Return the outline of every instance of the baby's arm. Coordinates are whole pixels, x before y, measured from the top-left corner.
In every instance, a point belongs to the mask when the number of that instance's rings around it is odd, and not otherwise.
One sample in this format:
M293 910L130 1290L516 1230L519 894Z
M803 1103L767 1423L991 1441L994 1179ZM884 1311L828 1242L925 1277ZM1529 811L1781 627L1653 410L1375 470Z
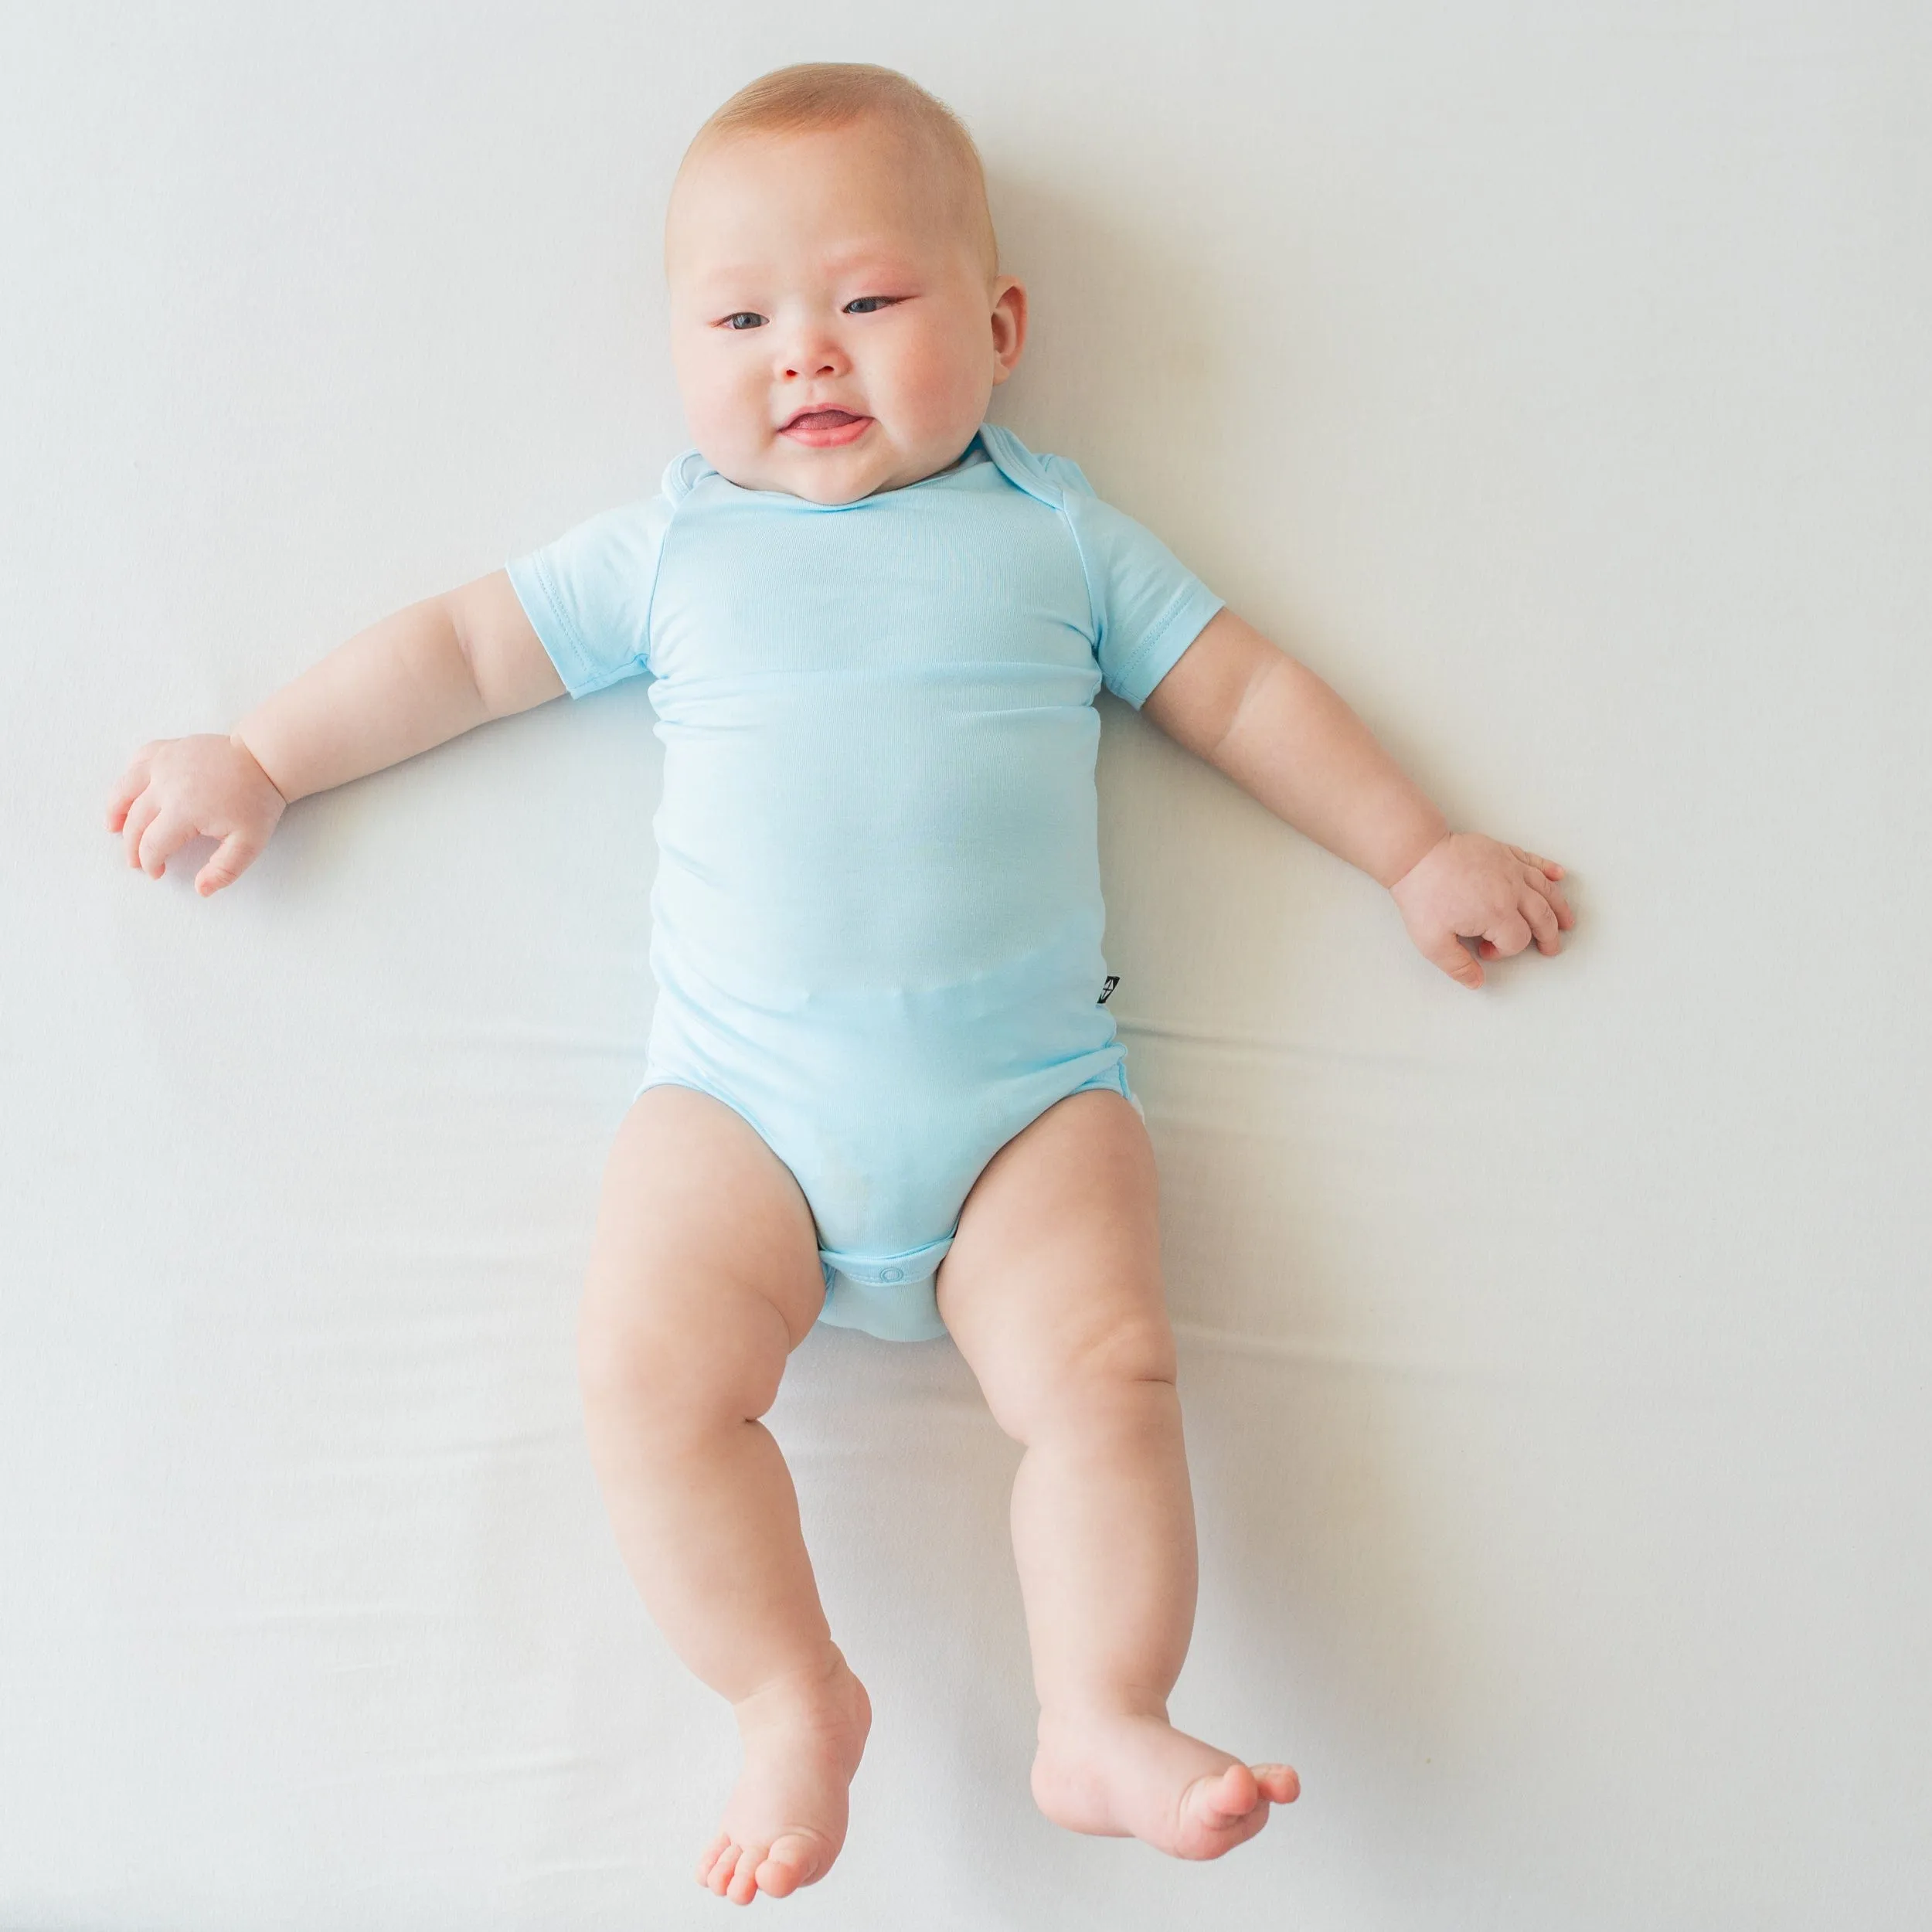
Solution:
M1533 942L1546 954L1560 951L1560 933L1576 923L1559 883L1565 869L1527 851L1474 833L1452 832L1441 812L1383 750L1360 720L1325 682L1226 608L1209 622L1145 701L1144 713L1177 740L1220 769L1276 814L1389 889L1417 949L1463 985L1481 986L1482 967L1461 940L1477 939L1481 960L1512 956Z
M502 570L444 595L406 607L357 634L248 713L229 736L204 735L151 743L135 754L110 801L107 828L122 835L129 863L158 879L172 854L197 835L222 841L196 876L196 889L204 897L233 881L262 851L287 803L401 761L489 720L529 708L561 694L564 688Z

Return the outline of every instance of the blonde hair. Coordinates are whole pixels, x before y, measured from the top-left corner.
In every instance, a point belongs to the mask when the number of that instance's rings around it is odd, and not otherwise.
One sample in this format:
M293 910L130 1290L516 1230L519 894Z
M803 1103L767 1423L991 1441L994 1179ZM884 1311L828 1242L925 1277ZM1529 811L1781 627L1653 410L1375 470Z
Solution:
M702 150L733 137L757 134L790 134L837 130L868 119L882 121L926 151L951 179L961 216L981 253L988 277L997 272L998 250L979 152L964 121L936 97L898 71L870 63L805 63L773 70L740 89L708 118L694 136L680 165L680 174Z

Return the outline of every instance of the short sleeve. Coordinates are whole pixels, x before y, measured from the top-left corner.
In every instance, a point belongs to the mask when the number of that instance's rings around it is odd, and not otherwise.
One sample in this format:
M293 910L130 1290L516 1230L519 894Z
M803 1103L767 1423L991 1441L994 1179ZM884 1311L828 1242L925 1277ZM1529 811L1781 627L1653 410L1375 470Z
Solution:
M1138 709L1224 603L1148 529L1094 495L1076 465L1053 458L1056 479L1063 487L1065 508L1086 571L1096 633L1094 647L1104 685Z
M512 586L570 696L577 698L649 670L650 614L663 541L675 506L668 495L661 495L597 515L507 566Z

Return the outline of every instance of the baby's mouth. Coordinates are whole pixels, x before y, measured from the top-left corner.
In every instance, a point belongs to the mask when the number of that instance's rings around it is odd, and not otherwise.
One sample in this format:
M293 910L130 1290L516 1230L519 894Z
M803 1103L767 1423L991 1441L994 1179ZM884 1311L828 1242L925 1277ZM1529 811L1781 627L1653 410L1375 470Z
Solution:
M783 426L781 433L790 439L811 447L834 447L851 443L863 434L873 419L835 407L800 411Z

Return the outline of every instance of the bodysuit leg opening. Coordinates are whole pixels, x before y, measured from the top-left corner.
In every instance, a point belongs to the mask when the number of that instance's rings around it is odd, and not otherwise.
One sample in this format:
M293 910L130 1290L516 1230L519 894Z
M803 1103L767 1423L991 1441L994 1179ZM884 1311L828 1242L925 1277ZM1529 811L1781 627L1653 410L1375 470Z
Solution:
M937 1309L934 1279L938 1266L953 1244L954 1232L916 1249L884 1256L821 1248L820 1258L828 1293L818 1319L832 1325L858 1328L886 1340L936 1339L947 1333Z

